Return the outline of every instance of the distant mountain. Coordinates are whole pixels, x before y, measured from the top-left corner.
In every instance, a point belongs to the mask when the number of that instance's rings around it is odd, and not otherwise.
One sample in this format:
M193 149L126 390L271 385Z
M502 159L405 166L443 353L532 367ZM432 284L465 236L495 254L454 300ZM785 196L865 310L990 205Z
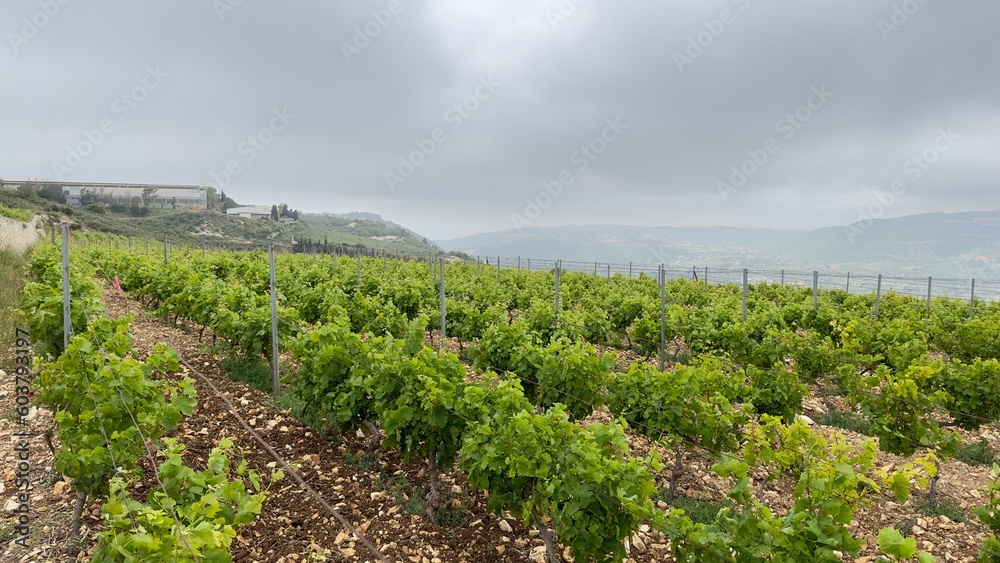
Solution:
M555 259L619 263L665 264L672 268L689 268L693 265L723 268L779 268L809 270L926 275L942 277L985 277L1000 279L1000 211L954 213L931 213L807 231L721 227L645 227L610 225L535 227L475 235L437 242L446 251L464 252L473 256L519 256L551 260Z
M625 263L667 263L690 256L694 250L701 257L713 256L721 262L730 263L732 250L778 241L791 232L765 229L750 229L727 227L646 227L611 225L587 225L583 226L535 227L475 235L454 240L438 241L439 246L448 251L464 252L473 256L521 256L544 259L557 259Z
M317 215L334 217L351 220L359 220L380 223L393 228L401 228L402 226L394 222L386 220L377 214L368 212L352 212L348 213L322 213Z
M966 253L979 248L996 248L1000 241L1000 210L991 212L931 213L863 223L856 223L843 227L831 227L806 232L763 246L768 250L793 260L834 262L855 261L891 261L901 263L912 261L918 262Z
M297 232L298 236L321 242L327 236L345 240L354 245L418 256L439 252L438 246L426 238L396 223L385 220L380 216L372 213L355 213L342 214L325 213L321 214L301 214Z

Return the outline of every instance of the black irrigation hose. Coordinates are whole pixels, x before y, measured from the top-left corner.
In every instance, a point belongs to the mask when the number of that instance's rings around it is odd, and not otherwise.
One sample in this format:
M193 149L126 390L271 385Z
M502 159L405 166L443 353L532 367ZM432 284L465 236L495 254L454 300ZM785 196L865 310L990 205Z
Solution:
M181 363L208 385L219 399L226 404L230 412L238 421L254 438L298 484L350 532L380 561L388 563L386 556L366 538L342 515L308 484L301 477L298 473L285 462L274 448L269 445L244 419L236 410L230 400L224 396L211 380L188 363L179 355Z
M357 531L355 527L297 474L280 456L243 418L235 409L230 400L222 394L210 379L192 366L177 353L181 363L205 382L212 389L216 396L226 404L230 412L261 446L265 448L282 468L309 494L327 510L346 528L379 560L388 563L388 561L378 548ZM108 280L112 281L109 274L98 264L97 269L101 271ZM147 448L147 452L152 460L152 455ZM197 555L192 551L192 555L197 559ZM185 540L185 545L191 549ZM178 347L172 346L175 351ZM177 519L176 512L173 518ZM163 487L162 480L159 485Z

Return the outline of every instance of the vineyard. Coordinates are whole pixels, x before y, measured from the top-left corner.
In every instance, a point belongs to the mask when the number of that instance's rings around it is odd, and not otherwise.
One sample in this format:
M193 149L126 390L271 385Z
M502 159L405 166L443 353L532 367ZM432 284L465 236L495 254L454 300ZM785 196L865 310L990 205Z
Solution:
M275 491L297 486L319 498L332 494L284 462L263 464L220 433L213 449L194 459L175 431L198 412L206 398L176 349L136 344L130 316L109 315L101 289L116 286L169 326L182 327L206 349L269 365L291 414L322 442L358 452L353 461L380 476L418 475L424 485L398 493L393 512L334 519L330 560L432 561L398 541L374 538L362 523L406 512L436 534L475 537L469 514L500 518L506 546L485 545L448 560L521 561L853 561L959 560L944 546L920 542L920 525L891 520L869 535L858 532L857 515L879 505L920 507L933 513L949 503L939 486L972 448L987 449L976 438L1000 420L1000 303L970 302L945 298L926 300L894 293L861 295L768 283L711 285L684 279L499 268L353 257L278 255L274 265L275 312L268 254L183 249L165 257L75 244L69 269L71 339L64 340L63 273L57 246L36 248L22 305L35 358L34 400L54 414L50 440L55 467L78 494L74 530L88 501L100 501L102 526L88 552L94 561L229 561L240 547L240 534L264 517ZM1000 483L987 481L968 523L984 530L978 561L1000 561ZM719 483L726 489L705 508L692 502L699 483ZM856 441L832 426L849 427L871 437ZM802 416L807 403L825 419ZM325 506L334 518L344 506Z

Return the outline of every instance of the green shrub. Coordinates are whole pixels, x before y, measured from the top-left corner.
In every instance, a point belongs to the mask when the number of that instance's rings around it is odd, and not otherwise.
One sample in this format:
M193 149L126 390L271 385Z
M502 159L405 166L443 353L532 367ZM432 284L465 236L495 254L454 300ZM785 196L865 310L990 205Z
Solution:
M967 521L965 512L958 503L950 499L941 499L932 505L925 499L921 498L914 501L914 508L921 513L928 517L933 518L944 516L953 522L958 523L963 523Z
M92 561L198 561L231 562L230 547L240 527L250 523L261 512L263 503L269 491L261 486L261 477L242 461L233 471L228 454L233 447L233 441L224 438L210 453L206 469L199 472L183 465L181 457L184 446L171 439L165 439L165 460L157 471L164 486L150 490L144 502L131 498L125 481L118 476L111 481L109 499L102 505L102 516L106 526L97 536L97 547ZM283 479L282 472L272 472L270 483ZM229 481L230 471L236 473L236 478Z
M767 371L751 366L746 369L751 381L751 389L750 400L758 414L767 414L781 417L785 423L791 423L795 417L802 409L802 401L806 391L805 385L801 382L797 373L779 362Z
M973 444L961 448L955 458L969 465L978 466L985 466L989 467L996 463L996 458L994 453L986 440L982 439L977 443Z
M15 208L8 207L0 204L0 216L2 216L19 221L26 222L31 221L35 213L27 209Z
M246 384L268 393L273 392L274 388L270 366L258 356L247 357L235 353L220 362L220 366L226 373L230 380Z
M840 411L832 411L817 421L820 424L839 428L868 436L874 436L874 431L870 422L862 415L850 412Z

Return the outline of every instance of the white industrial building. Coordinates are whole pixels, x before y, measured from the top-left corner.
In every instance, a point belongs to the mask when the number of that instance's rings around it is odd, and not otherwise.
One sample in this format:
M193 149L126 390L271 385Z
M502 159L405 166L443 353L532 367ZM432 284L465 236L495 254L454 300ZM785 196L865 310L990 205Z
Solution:
M25 185L37 188L53 186L61 188L66 195L66 203L71 206L81 206L87 194L95 196L99 202L121 205L131 205L135 200L139 205L154 208L182 208L203 210L208 208L208 186L110 183L96 183L40 180L36 181L18 180L2 180L0 184L4 189L16 189ZM145 193L146 199L142 199Z
M227 214L246 218L259 219L272 219L272 208L263 206L245 206L243 207L235 207L227 209Z

